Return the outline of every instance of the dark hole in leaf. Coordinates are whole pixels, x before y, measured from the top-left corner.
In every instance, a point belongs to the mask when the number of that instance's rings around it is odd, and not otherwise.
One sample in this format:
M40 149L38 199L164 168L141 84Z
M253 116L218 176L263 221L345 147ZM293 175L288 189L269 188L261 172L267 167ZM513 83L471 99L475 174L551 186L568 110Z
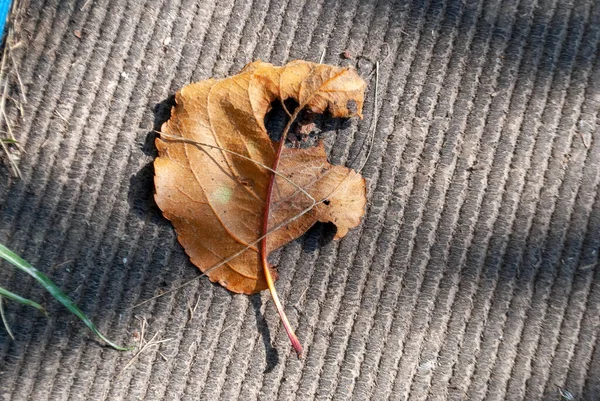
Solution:
M280 100L276 100L271 103L271 110L266 114L264 123L271 140L278 142L280 141L283 130L288 122L289 118ZM292 99L287 99L285 102L285 106L290 113L293 113L298 106L298 103Z
M349 125L349 118L333 118L327 109L323 114L315 113L308 109L305 109L300 112L295 121L290 128L286 140L286 147L291 148L308 148L317 146L320 140L325 138L327 134L338 129L346 129ZM271 108L265 117L265 125L270 139L276 142L280 141L282 133L289 120L289 117L279 100L276 100L271 103ZM289 113L293 113L299 105L294 99L289 99L284 102ZM354 101L352 106L356 110L356 104Z
M357 104L354 100L350 100L346 103L346 107L351 114L356 114L358 110L357 105Z

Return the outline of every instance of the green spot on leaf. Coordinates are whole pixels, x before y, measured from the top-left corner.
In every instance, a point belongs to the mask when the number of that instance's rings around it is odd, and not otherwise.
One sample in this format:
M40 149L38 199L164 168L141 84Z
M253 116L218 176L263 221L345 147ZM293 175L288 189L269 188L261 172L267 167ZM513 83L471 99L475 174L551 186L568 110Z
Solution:
M233 194L233 189L227 186L220 186L213 192L212 197L212 201L223 204L225 204L229 202Z

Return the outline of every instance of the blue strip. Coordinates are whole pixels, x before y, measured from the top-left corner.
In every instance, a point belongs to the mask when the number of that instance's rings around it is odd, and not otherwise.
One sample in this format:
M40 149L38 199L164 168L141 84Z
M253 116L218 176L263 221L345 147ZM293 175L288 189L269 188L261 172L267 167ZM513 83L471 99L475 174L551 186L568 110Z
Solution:
M2 37L6 23L6 22L12 1L13 0L0 0L0 38Z

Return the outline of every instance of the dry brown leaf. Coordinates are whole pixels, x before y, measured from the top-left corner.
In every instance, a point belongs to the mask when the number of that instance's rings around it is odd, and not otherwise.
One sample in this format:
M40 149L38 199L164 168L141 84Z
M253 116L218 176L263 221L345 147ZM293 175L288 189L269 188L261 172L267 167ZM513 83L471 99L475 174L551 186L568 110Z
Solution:
M283 138L302 109L322 114L326 109L335 117L362 116L365 83L353 69L296 61L281 67L258 61L246 66L240 74L220 80L211 79L185 86L177 94L170 120L162 126L161 138L155 141L160 155L155 161L156 202L175 227L180 242L194 263L214 281L235 292L250 294L266 289L268 279L263 268L269 253L301 235L317 221L334 223L337 227L336 238L340 238L360 222L366 202L364 179L355 171L328 163L323 145L305 149L287 148L269 138L264 122L274 100L294 99L299 105L291 116ZM211 269L226 260L224 265Z

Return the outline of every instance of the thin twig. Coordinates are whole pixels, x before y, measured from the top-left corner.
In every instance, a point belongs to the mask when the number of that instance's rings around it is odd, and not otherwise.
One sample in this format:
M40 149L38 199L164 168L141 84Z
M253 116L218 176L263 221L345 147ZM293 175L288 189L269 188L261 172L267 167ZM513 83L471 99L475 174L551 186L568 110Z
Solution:
M265 165L244 155L237 152L226 149L218 146L200 142L189 139L155 131L161 135L161 139L164 138L190 144L201 147L206 147L223 151L237 156L245 159L252 162L265 169L275 174L286 181L290 184L297 188L310 199L315 203L315 200L308 192L291 180L284 175Z
M373 114L371 123L368 134L369 144L368 150L364 160L361 166L356 170L361 173L366 164L372 151L374 140L379 108L378 107L378 92L379 70L379 62L376 63L375 86Z
M2 61L0 64L0 82L4 83L2 98L1 96L0 103L0 109L4 109L7 96L8 84L8 80L5 80L6 61L8 58L8 46L5 46L2 56Z
M118 375L119 378L123 373L126 370L131 366L142 353L152 346L158 345L174 340L171 338L160 340L155 340L159 333L157 331L148 342L145 339L145 335L147 324L146 318L137 319L141 321L140 338L138 346L138 351L134 355L123 368ZM163 356L162 353L158 352Z
M8 27L7 32L5 47L8 51L3 56L10 58L13 66L12 72L16 75L19 86L18 94L20 101L15 100L11 97L9 97L15 104L19 109L21 117L25 115L23 104L27 104L27 100L25 86L21 78L19 71L19 67L14 57L13 52L15 49L19 48L22 43L23 42L19 42L13 45L14 35L14 30L12 22ZM1 108L4 109L4 103ZM6 86L5 91L9 88ZM8 84L8 78L7 81Z
M325 56L326 52L326 48L324 48L322 52L321 56L319 60L319 64L323 64L323 63Z
M57 110L54 111L55 113L66 125L67 127L69 124L69 122L66 117L65 117Z
M388 43L386 42L384 42L382 46L383 47L384 45L387 46L387 52L386 56L381 62L381 64L385 64L391 55L390 47ZM370 80L372 78L373 74L375 74L377 70L379 61L377 61L376 64L376 68L375 68L371 71L367 77L367 80Z
M7 127L7 131L9 135L9 138L13 140L14 141L16 141L12 127L6 114L5 108L2 108L2 114L5 121Z
M13 158L9 150L4 141L0 141L0 144L2 148L6 154L12 169L13 173L16 177L21 178L22 176L19 168L17 164Z
M12 128L10 124L5 111L6 101L8 97L8 75L6 74L7 64L6 66L9 55L10 45L9 41L12 40L12 35L13 29L9 22L7 30L8 32L2 56L2 61L0 65L0 85L3 84L3 90L0 99L0 120L4 120L11 139L15 139L12 132ZM17 163L9 149L4 142L0 141L2 149L5 153L14 175L20 179L22 176ZM10 15L14 14L16 1L14 1L10 13ZM13 63L16 67L16 64L13 59Z
M137 319L141 322L140 335L139 343L138 348L140 349L143 347L145 339L145 332L147 325L147 320L144 316L141 320L140 318L136 316L136 320Z
M84 4L81 6L80 11L83 11L91 2L91 0L86 0Z
M357 172L361 172L365 166L368 160L372 150L374 142L375 131L378 118L378 92L379 70L379 62L376 62L375 75L374 103L373 108L373 116L367 134L356 155L347 165L352 165L358 159L365 144L369 143L367 153L363 162L359 168L355 169Z
M143 352L150 346L158 344L160 342L155 342L155 338L157 337L158 333L158 331L151 339L151 340L138 350L135 354L128 362L120 372L118 375L119 378L123 373L123 372L129 368L141 354Z
M312 202L310 206L303 210L295 216L279 224L260 237L229 257L214 265L205 270L202 274L192 279L185 282L179 286L134 305L133 308L136 308L163 296L179 290L194 282L200 278L205 276L214 270L230 262L260 242L270 234L300 218L313 209L313 207L319 203L303 188L279 172L274 170L270 167L239 153L213 145L196 141L189 139L163 133L156 131L163 138L186 143L200 147L205 146L209 148L221 150L235 155L252 162L280 177L296 188L309 198Z
M298 301L292 306L295 308L299 307L298 306L302 301L302 300L306 293L309 288L309 286L306 286L306 287L303 291L298 299Z
M150 298L135 305L131 308L136 308L161 297L177 291L205 276L209 273L228 263L253 247L269 235L296 220L310 211L317 205L324 202L327 198L326 198L303 210L295 216L281 223L270 230L267 234L260 237L243 248L220 262L203 271L199 276L195 277L172 289Z
M70 259L63 262L56 264L52 266L51 266L50 270L53 271L54 271L59 268L67 264L75 261L74 259Z
M599 262L594 262L596 263L593 263L585 265L578 267L578 270L582 271L586 271L591 269L595 267L598 263Z
M130 308L133 309L143 305L147 303L184 288L190 284L205 276L209 273L228 263L250 249L272 233L286 226L304 215L310 211L316 206L323 203L341 187L342 181L328 196L303 210L293 217L279 224L273 228L265 235L263 235L240 250L227 258L205 270L199 275L170 290L164 292L141 302Z
M13 65L14 69L13 72L14 72L18 82L20 90L19 89L19 94L21 98L21 103L26 104L27 103L27 99L25 90L25 86L22 80L21 76L19 72L19 67L17 64L12 51L14 47L7 44L7 47L9 47L9 56ZM12 38L12 34L10 37Z
M201 297L199 293L198 295L195 304L193 308L191 307L190 306L189 311L190 317L189 315L188 323L192 319L199 304Z

